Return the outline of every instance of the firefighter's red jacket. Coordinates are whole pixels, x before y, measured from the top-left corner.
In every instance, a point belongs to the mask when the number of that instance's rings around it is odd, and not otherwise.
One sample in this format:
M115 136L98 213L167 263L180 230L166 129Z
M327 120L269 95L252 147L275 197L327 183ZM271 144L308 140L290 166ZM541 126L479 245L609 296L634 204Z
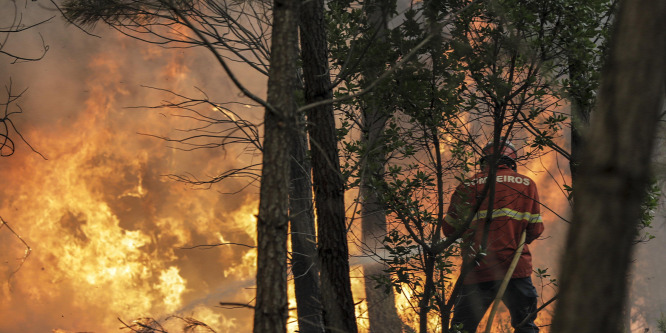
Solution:
M492 219L488 229L487 244L484 251L483 244L484 225L486 221L490 195L486 195L477 213L472 211L482 196L483 189L488 180L486 172L478 173L468 181L458 186L453 194L443 228L444 235L450 236L467 221L470 215L474 214L469 229L462 235L462 254L465 261L477 257L473 270L465 277L464 284L502 280L508 269L518 247L523 230L526 230L526 243L528 244L540 236L544 229L541 216L537 187L533 180L506 167L500 166L497 173ZM529 248L526 244L511 278L520 278L532 276L532 260ZM483 251L485 255L477 256L478 251Z

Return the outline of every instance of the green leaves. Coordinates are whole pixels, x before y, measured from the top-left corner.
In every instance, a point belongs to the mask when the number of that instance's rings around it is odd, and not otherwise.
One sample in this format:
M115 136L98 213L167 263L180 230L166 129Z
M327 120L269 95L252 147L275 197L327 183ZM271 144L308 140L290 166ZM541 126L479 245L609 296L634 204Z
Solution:
M652 224L656 210L657 210L662 193L659 183L655 180L653 180L646 192L643 203L641 206L641 215L636 234L636 242L646 242L655 238L648 230L652 228Z
M536 278L538 278L540 282L540 284L542 288L548 286L557 287L558 285L557 279L553 278L548 272L548 268L536 268L534 271Z
M498 131L527 147L522 159L529 159L555 150L567 156L566 152L555 144L563 135L571 120L560 108L565 103L564 98L573 96L588 103L593 102L597 76L597 61L602 57L604 7L609 1L593 0L583 3L572 0L511 0L485 1L429 0L414 5L405 11L403 17L387 17L390 28L377 35L370 22L358 10L363 4L342 0L331 3L329 13L333 72L339 73L341 82L336 93L339 97L360 93L384 71L391 70L391 74L374 86L373 90L337 105L341 113L341 128L338 132L346 159L345 171L349 188L359 185L362 165L382 163L385 168L373 175L369 186L378 192L387 212L391 232L384 241L387 253L386 264L393 277L387 284L398 289L408 286L417 297L435 297L421 293L425 288L425 262L436 256L432 282L442 296L450 285L454 268L450 261L458 255L459 244L455 244L439 253L427 252L442 239L441 228L455 179L462 181L477 168L480 148ZM370 126L365 127L366 115L381 115L379 144L369 145L359 138L375 130ZM426 38L430 41L410 60L396 66L418 44ZM564 191L570 196L572 189L565 184ZM538 273L545 279L549 274L545 270ZM430 308L432 298L423 302ZM575 68L576 76L566 76Z

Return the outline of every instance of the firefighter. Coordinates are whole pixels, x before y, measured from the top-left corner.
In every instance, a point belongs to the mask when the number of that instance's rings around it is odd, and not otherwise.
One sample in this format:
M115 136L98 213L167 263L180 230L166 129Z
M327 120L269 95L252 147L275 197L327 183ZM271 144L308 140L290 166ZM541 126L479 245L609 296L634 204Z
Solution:
M507 140L501 138L499 156L495 156L497 164L492 218L488 224L487 214L490 196L489 192L484 196L482 192L487 183L491 160L493 160L494 146L492 141L483 148L483 156L481 160L481 171L465 182L458 186L453 194L443 228L444 235L450 236L458 229L463 228L470 214L475 214L468 228L462 235L461 252L463 259L463 267L470 267L463 281L462 287L454 306L454 315L451 323L462 327L462 332L474 333L486 311L494 299L520 244L521 236L524 230L526 234L525 242L529 244L540 236L544 229L540 212L540 207L536 185L531 178L516 172L517 149ZM529 246L525 245L507 287L502 300L509 310L511 317L511 323L517 333L540 332L533 319L516 328L528 315L536 310L538 295L531 281L532 267ZM472 212L479 200L483 200L478 212Z

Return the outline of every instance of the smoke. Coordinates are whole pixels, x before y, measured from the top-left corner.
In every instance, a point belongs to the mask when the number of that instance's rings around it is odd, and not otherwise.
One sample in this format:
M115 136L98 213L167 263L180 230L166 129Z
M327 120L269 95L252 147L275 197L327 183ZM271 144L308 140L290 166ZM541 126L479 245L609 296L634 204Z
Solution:
M219 171L255 158L235 149L207 149L188 152L173 148L164 141L140 133L171 137L197 123L172 116L169 112L133 107L158 104L173 95L144 86L158 87L189 95L201 94L194 86L202 86L212 97L222 101L241 100L207 54L193 50L165 49L130 39L102 26L93 31L102 38L88 36L59 17L11 38L7 47L29 54L40 48L42 39L50 46L45 58L37 62L0 63L3 83L17 90L28 89L18 103L23 111L14 118L17 127L30 144L48 159L43 159L24 144L18 145L15 155L1 159L0 215L31 248L30 255L21 266L27 247L6 227L0 229L0 278L0 332L32 332L117 331L121 325L116 318L129 322L142 316L165 320L171 315L197 317L219 331L249 329L248 310L223 310L215 307L219 301L246 303L253 298L254 249L234 245L217 246L204 251L184 248L200 244L236 243L254 245L254 208L253 187L232 197L219 192L234 192L248 184L245 179L233 179L216 187L221 191L199 189L167 179L166 175L190 172L201 178L216 175ZM27 1L22 9L24 22L34 22L58 13ZM3 16L14 12L11 3L2 3ZM257 109L239 108L236 112L247 114ZM261 81L253 77L245 82Z
M666 285L663 280L666 275L666 259L663 255L666 251L666 209L666 203L664 195L666 191L666 184L664 180L666 176L666 156L664 152L666 137L658 136L654 154L653 169L662 193L657 209L654 213L654 217L651 228L644 230L653 235L654 239L636 245L632 270L629 279L631 285L629 295L629 301L627 315L627 326L631 327L631 332L643 332L647 327L652 332L658 332L658 321L666 319Z
M50 47L44 58L37 62L11 62L0 57L0 80L15 91L28 90L18 102L23 111L12 119L31 145L49 159L45 160L20 143L14 156L1 159L0 214L32 249L24 263L27 248L7 227L0 228L0 332L33 332L118 331L118 317L127 322L140 317L151 317L165 322L170 315L192 316L223 332L227 330L250 331L252 312L246 309L221 309L216 305L219 301L245 303L253 299L255 250L240 245L224 245L203 249L184 249L199 244L236 243L254 245L254 187L233 196L218 193L238 191L248 183L243 179L233 179L207 191L171 181L165 175L191 172L202 178L213 176L231 166L259 159L238 148L181 151L160 140L140 133L174 137L197 122L171 116L169 111L130 107L156 104L173 96L144 86L160 87L200 98L199 86L218 101L240 101L239 94L207 53L191 49L165 49L128 38L102 25L93 32L102 38L90 36L58 18L11 37L5 48L29 56L43 52L42 40ZM637 248L632 303L641 321L653 328L665 305L666 291L660 281L664 273L663 241L666 218L661 212L655 220L653 232L658 238ZM535 267L546 268L557 278L557 264L567 224L549 209L544 209L545 235L532 246ZM538 182L542 202L557 213L568 212L568 204L560 190L564 162L548 156L527 169L551 171L528 174ZM19 2L24 23L37 22L59 14L37 2ZM242 75L241 80L263 96L264 79L255 75ZM0 22L10 22L14 8L10 1L0 5ZM239 106L235 111L259 122L261 110ZM353 265L360 265L374 259L356 256ZM540 291L544 302L553 293ZM355 290L362 290L360 279L355 279ZM240 74L248 69L235 67Z

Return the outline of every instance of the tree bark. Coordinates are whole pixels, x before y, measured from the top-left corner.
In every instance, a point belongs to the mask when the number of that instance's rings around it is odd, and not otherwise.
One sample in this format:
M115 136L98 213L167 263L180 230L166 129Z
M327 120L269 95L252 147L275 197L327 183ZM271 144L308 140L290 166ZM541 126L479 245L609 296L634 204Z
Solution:
M572 181L572 187L575 187L577 178L578 166L580 162L580 152L584 143L582 134L584 130L589 124L589 118L592 110L591 107L585 107L581 101L575 98L570 98L571 108L571 115L572 119L571 124L571 157L569 162ZM571 76L576 75L576 71L571 68L569 72Z
M375 278L379 277L385 280L388 274L385 270L385 265L376 258L377 252L383 250L383 240L387 233L386 209L380 198L380 187L376 185L382 180L385 170L386 158L383 146L383 133L390 112L385 109L386 99L375 91L362 112L362 145L365 149L366 153L362 161L361 177L359 187L361 202L362 243L367 256L376 260L363 265L365 293L368 311L369 329L370 333L379 333L402 332L402 323L396 312L393 290L387 294L382 287L378 288ZM392 1L378 0L364 2L364 10L371 32L376 34L376 40L370 42L386 43L388 32L387 22ZM386 62L379 59L369 59L362 71L365 80L368 84L376 80L382 73Z
M344 332L352 333L357 331L354 306L349 273L349 258L344 200L344 183L341 173L338 153L335 121L332 104L326 104L308 110L308 115L313 174L313 180L318 226L319 258L321 265L321 272L320 276L325 328L327 332ZM322 0L312 0L304 3L301 15L301 41L306 104L333 98L330 78L324 16L324 4Z
M383 240L387 233L386 209L380 199L380 189L377 185L382 179L385 169L385 157L381 148L382 136L387 117L385 111L378 111L378 106L369 106L372 110L364 110L363 123L366 133L362 138L362 145L368 149L362 167L362 176L360 184L362 239L364 250L367 256L375 260L363 265L364 275L364 282L370 327L370 332L374 333L393 332L400 332L402 323L396 313L394 295L392 291L387 294L383 288L378 288L375 278L389 275L385 271L385 265L376 257L379 252L383 251Z
M286 322L288 314L287 291L287 251L289 178L290 174L289 159L290 146L295 124L296 104L294 99L297 64L297 40L298 8L299 0L274 0L273 17L271 60L268 83L267 102L272 108L267 107L265 112L262 175L260 194L259 212L257 218L257 240L258 246L256 283L257 287L254 320L254 333L286 332Z
M627 292L627 277L640 209L650 174L649 165L663 93L665 75L666 41L663 37L666 2L645 0L622 1L611 41L611 52L603 73L596 111L593 115L581 160L574 197L575 201L573 222L569 232L566 251L563 259L559 301L553 322L553 332L622 332L622 314Z
M362 166L363 174L360 184L362 239L364 250L369 258L374 259L363 265L364 277L364 283L371 333L400 332L402 324L396 312L394 296L393 292L386 293L384 288L379 288L375 278L380 278L389 275L385 271L386 266L377 258L377 254L383 251L383 240L387 234L387 228L386 209L380 199L378 183L382 179L385 168L385 157L381 148L381 139L386 121L386 111L371 111L365 110L363 119L367 133L363 137L363 146L367 148L368 153Z
M292 269L294 280L299 332L305 333L324 332L324 326L322 314L321 293L319 283L319 266L317 255L313 205L312 184L310 175L311 165L306 156L307 150L307 134L303 131L294 136L294 141L292 146L291 173L290 212L292 248ZM304 126L297 126L304 129Z

